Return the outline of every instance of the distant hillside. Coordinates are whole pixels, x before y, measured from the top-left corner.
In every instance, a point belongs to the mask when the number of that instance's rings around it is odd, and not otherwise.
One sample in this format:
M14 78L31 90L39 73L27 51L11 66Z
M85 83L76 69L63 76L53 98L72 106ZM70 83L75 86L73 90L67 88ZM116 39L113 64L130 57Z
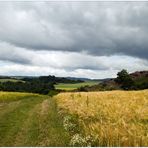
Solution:
M93 80L88 78L83 78L71 77L65 77L66 79L75 80L88 81Z
M0 82L4 83L5 82L24 82L20 79L18 79L14 77L4 76L0 76Z
M21 80L30 81L38 79L38 78L43 80L44 79L49 81L47 82L52 81L52 82L55 81L58 83L80 83L86 81L100 81L98 82L107 81L111 79L112 78L97 79L84 78L80 77L81 78L77 77L60 77L52 76L48 75L50 76L0 76L0 79L10 79Z
M102 80L102 82L97 85L91 86L87 86L79 88L78 91L97 91L101 90L99 91L106 90L119 90L123 89L122 87L122 83L120 84L121 83L117 83L116 78L110 78ZM135 90L148 89L148 71L136 71L138 72L130 73L129 75L131 78L133 82L132 87L131 89Z
M137 71L135 72L130 74L130 76L134 79L138 79L144 77L148 77L148 71Z
M133 82L133 89L147 89L148 87L148 71L137 71L133 73L131 73L128 75L132 78ZM105 83L106 85L111 87L114 88L121 88L121 85L120 84L116 82L116 77L115 79L111 79Z
M103 79L92 79L92 81L96 81L105 82L113 79L115 78L105 78Z
M148 71L137 71L129 74L134 81L135 79L135 81L139 79L144 79L142 78L147 79L148 77ZM112 78L110 79L109 79L104 80L108 83L114 82L113 81L117 78Z
M74 80L62 77L57 77L49 75L50 76L46 76L34 77L26 77L21 80L26 81L30 81L28 82L33 81L39 81L45 83L55 83L53 84L62 83L79 83L84 81L80 80L76 80L78 79Z
M24 77L13 76L11 77L5 76L1 76L0 83L0 91L4 91L21 92L28 92L32 93L47 94L52 96L52 95L57 93L57 91L55 89L54 84L63 83L69 83L73 84L83 82L82 80L71 80L66 78L62 78L53 76L48 76L32 77L28 76Z
M84 78L70 77L64 77L71 80L75 80L88 81L99 81L99 82L111 80L113 78L108 78L100 79L96 79Z
M0 76L0 79L11 79L11 77L7 76Z

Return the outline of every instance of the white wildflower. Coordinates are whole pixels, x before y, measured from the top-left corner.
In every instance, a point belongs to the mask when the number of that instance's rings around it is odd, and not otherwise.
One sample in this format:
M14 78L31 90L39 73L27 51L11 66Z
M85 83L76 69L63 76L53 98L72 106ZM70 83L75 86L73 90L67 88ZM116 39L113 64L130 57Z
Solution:
M85 138L84 138L79 134L75 134L72 138L70 142L70 145L73 146L86 146L86 143Z

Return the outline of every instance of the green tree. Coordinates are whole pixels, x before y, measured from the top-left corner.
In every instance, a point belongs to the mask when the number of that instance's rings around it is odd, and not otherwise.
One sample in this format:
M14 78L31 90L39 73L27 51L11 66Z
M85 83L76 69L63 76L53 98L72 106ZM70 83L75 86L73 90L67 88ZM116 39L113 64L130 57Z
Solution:
M116 82L122 85L121 86L121 87L126 90L132 89L134 86L134 82L131 77L128 73L127 70L124 69L119 72L117 74Z

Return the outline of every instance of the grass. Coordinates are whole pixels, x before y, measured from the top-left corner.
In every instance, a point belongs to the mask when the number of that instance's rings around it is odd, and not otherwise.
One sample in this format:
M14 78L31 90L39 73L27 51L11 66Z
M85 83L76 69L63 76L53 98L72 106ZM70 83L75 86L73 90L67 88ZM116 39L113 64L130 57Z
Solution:
M55 85L56 90L57 89L66 90L73 90L78 88L82 86L86 86L86 85L90 86L100 83L97 81L84 81L86 82L72 84L70 83L71 84L60 83Z
M23 93L1 92L0 93L0 146L68 146L69 142L69 135L64 131L62 123L59 114L58 114L55 100L47 96L35 94Z
M0 82L23 82L25 81L14 79L0 79Z
M0 92L0 103L6 103L15 101L22 100L24 97L26 99L32 97L37 97L41 96L41 95L29 93L24 93L14 92L16 93L12 92Z
M89 145L96 146L148 146L148 90L143 90L141 91L117 91L95 92L88 92L62 93L57 95L56 97L60 111L61 115L66 117L67 115L74 116L78 115L78 123L81 128L81 133L76 133L71 136L73 144L77 146L85 146ZM74 128L75 125L72 122L71 124ZM89 136L89 140L87 142L86 140Z

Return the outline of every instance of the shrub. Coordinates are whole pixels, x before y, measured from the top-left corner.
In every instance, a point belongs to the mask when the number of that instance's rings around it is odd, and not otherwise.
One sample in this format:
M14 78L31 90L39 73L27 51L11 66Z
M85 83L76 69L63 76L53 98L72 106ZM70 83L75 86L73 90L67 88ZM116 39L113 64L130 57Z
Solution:
M117 77L115 80L117 83L121 84L121 86L124 90L128 90L133 88L134 86L134 82L126 70L122 69L124 70L120 70L122 71L118 72Z

